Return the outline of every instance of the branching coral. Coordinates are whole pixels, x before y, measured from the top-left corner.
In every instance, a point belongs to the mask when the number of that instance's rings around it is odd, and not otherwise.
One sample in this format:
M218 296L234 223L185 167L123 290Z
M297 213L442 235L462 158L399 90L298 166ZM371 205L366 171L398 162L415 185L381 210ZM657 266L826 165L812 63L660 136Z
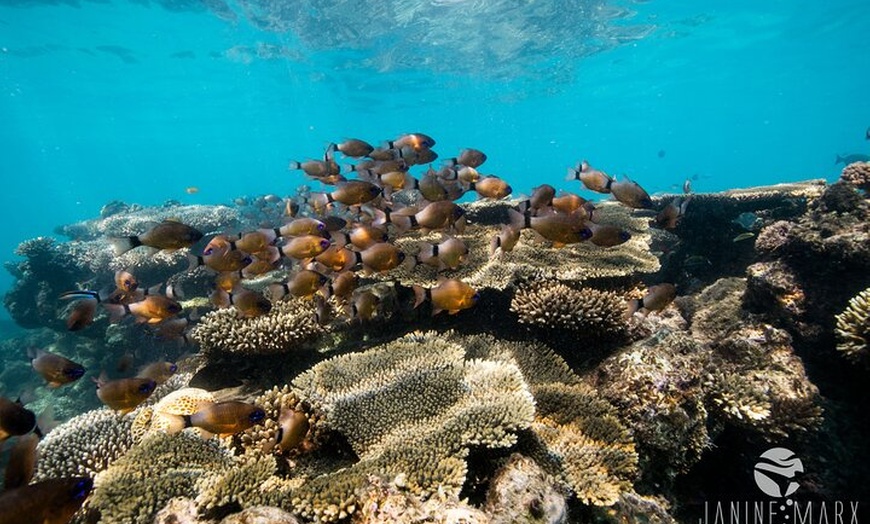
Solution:
M616 336L624 332L626 323L624 318L625 300L614 292L587 288L576 289L555 281L545 281L519 287L515 293L511 303L511 310L518 315L520 323L535 325L548 329L565 329L576 333L583 337L600 338L608 338Z
M856 187L865 191L870 191L870 162L855 162L844 167L840 179Z
M297 347L315 338L323 332L323 328L314 320L315 307L313 301L296 298L290 298L276 302L268 314L254 318L240 318L236 310L231 308L210 312L203 317L192 335L205 354L218 352L253 354L281 353Z
M151 523L155 515L171 499L177 497L195 497L197 493L197 481L207 474L221 472L234 465L229 451L216 439L205 440L197 436L185 433L174 435L155 433L146 437L123 457L95 477L95 490L86 505L89 511L99 513L102 522L131 522L137 524Z
M490 517L491 524L501 524L514 523L518 524L547 523L554 524L567 521L566 495L559 488L559 483L533 460L515 452L495 474L490 486L484 510Z
M865 360L870 349L870 287L858 294L850 300L848 306L841 314L836 317L837 322L836 333L839 341L837 349L849 358L856 360Z

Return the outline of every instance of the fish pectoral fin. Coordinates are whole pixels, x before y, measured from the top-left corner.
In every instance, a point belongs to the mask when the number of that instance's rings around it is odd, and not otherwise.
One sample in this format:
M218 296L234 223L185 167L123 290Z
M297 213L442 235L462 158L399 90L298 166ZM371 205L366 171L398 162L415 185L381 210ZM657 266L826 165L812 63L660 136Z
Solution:
M435 307L433 307L432 312L432 316L434 316L443 311L443 309Z
M558 249L564 248L566 244L562 242L559 242L556 241L552 242L552 247Z

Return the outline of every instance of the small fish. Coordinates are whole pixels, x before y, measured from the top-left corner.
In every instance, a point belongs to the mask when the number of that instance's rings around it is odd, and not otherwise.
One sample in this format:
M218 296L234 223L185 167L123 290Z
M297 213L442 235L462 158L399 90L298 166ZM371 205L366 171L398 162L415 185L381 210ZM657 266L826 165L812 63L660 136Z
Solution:
M356 264L361 264L366 272L378 272L382 273L398 267L404 260L405 256L395 245L385 242L377 243L362 251L356 252Z
M868 127L865 133L865 138L866 140L870 140L870 127Z
M650 225L668 230L674 229L685 214L690 197L684 199L680 197L676 197L658 213L654 219L650 221Z
M227 292L221 289L215 290L212 295L212 302L216 307L225 308L232 306L236 309L240 318L255 318L267 314L271 311L271 302L258 292L253 291L243 288L236 288L231 292Z
M508 225L503 225L499 233L493 237L490 246L490 256L494 256L497 251L506 252L511 252L520 239L520 230Z
M592 168L590 164L584 159L577 168L570 168L566 180L578 180L589 190L601 193L610 193L611 184L613 181L612 177L602 171Z
M418 182L416 189L420 192L424 199L430 202L435 202L449 199L448 198L448 193L444 186L442 185L438 176L436 176L434 171L430 169L424 175Z
M754 213L750 212L743 212L737 216L737 218L731 221L748 231L753 231L759 229L763 224L763 220Z
M664 158L666 155L666 151L662 149L663 150L659 150L657 154L658 158Z
M147 365L140 369L136 376L139 378L151 379L159 385L164 383L172 377L177 372L178 368L176 364L162 360Z
M479 293L472 287L457 279L449 279L443 281L433 288L424 288L418 285L414 285L415 300L414 309L425 301L430 301L432 305L432 312L433 316L445 310L451 314L455 314L462 310L473 307L479 299Z
M487 155L481 151L471 148L467 148L461 150L459 155L457 157L448 159L446 163L450 166L455 166L459 165L476 168L483 164L487 159Z
M683 181L682 190L684 194L690 194L692 191L691 179L687 179L686 178L684 182Z
M329 240L319 236L311 235L305 235L292 238L283 245L277 248L281 255L299 260L316 257L328 249L332 243Z
M330 152L334 152L339 151L348 157L359 158L367 156L374 151L374 147L365 141L357 139L348 139L340 143L333 143L328 146L327 151Z
M39 436L34 433L31 433L17 438L16 442L11 451L6 469L4 481L4 490L9 490L25 486L30 482L35 471L37 456L37 445L39 442Z
M693 255L686 258L683 263L683 266L688 268L701 266L704 265L712 265L709 259L701 255Z
M325 251L315 257L315 260L328 268L332 271L338 272L351 269L356 262L356 256L354 252L344 247L332 245Z
M486 176L479 179L475 182L468 184L469 190L475 190L480 197L495 199L501 199L506 197L511 194L512 190L511 186L501 179L494 176Z
M156 324L175 316L182 311L182 306L176 301L170 298L160 295L148 295L143 300L129 304L105 304L104 306L109 313L111 322L118 322L125 316L130 315L136 318L137 322L143 323Z
M464 210L454 202L445 200L445 201L432 202L416 213L411 215L405 215L395 212L388 215L383 211L376 209L374 211L376 219L371 224L378 227L388 223L392 223L402 232L412 229L436 230L451 229L461 234L464 230L465 225Z
M377 315L380 302L379 297L369 290L365 290L356 294L353 299L347 307L346 312L351 318L361 321L370 321Z
M310 298L329 281L328 277L315 271L304 269L295 274L287 283L274 284L268 285L269 295L273 301L279 300L285 296L290 295L302 298Z
M866 162L870 161L870 155L861 154L857 154L836 155L835 164L839 164L841 163L845 165L851 164L857 162Z
M145 233L140 235L110 239L116 257L138 246L146 246L163 250L171 251L192 246L203 237L203 233L194 228L176 221L164 220L163 222L155 226Z
M125 293L132 293L136 291L139 285L139 283L135 276L128 272L123 270L115 272L114 278L117 289Z
M433 267L440 271L446 269L455 270L464 262L469 252L468 248L462 240L451 237L438 244L434 244L426 242L420 243L420 250L418 254L410 260Z
M634 209L649 209L653 207L651 199L647 192L638 184L624 176L625 181L612 181L610 187L610 191L615 199L625 205Z
M185 188L185 192L190 195L196 194L199 192L199 188L195 186L189 186Z
M569 215L561 214L554 214L537 217L530 217L510 208L508 212L512 228L517 230L530 228L544 238L552 242L555 247L561 247L567 244L580 243L592 237L592 231L586 224L586 216L580 209Z
M67 318L67 329L70 331L80 331L92 323L95 317L98 301L91 298L80 298L73 306Z
M282 452L287 452L296 448L301 444L307 435L310 428L310 424L305 413L298 410L285 409L280 412L278 423L278 429L276 437L276 444Z
M0 494L0 524L67 524L82 505L93 488L93 481L86 477L48 479L34 484L6 491Z
M132 411L152 394L157 384L152 378L125 378L108 380L103 373L97 381L97 397L107 406L123 415Z
M371 201L382 194L382 189L373 183L362 180L351 180L337 185L336 190L330 193L312 193L308 200L316 209L322 209L334 202L338 202L347 206L351 206L363 204Z
M755 233L751 232L745 232L738 235L732 239L732 242L740 242L745 240L750 239L755 237Z
M31 411L22 406L20 402L14 402L4 397L0 397L0 443L12 436L21 436L38 429L36 415Z
M31 366L46 380L47 384L51 388L57 388L63 385L76 381L84 375L85 371L84 367L60 355L54 354L38 348L32 348L28 350L28 355L31 360Z
M325 222L309 217L301 217L295 219L273 231L277 237L292 237L310 235L320 236L327 230Z
M639 312L644 316L650 312L659 312L666 308L676 297L676 289L674 285L669 283L664 283L650 286L644 296L640 299L630 300L628 303L628 317L632 316L635 312Z
M327 160L309 160L304 162L292 161L289 164L288 169L293 170L301 170L308 176L316 178L321 178L328 177L332 175L338 175L340 170L340 166L334 162Z
M323 289L325 298L335 296L338 300L343 301L347 300L356 288L358 284L358 277L353 271L345 271L333 276L331 282Z
M430 148L435 145L435 140L426 134L420 133L409 133L411 134L403 135L392 141L387 143L388 148L400 150L404 147L409 147L412 149L417 151Z
M552 205L556 191L554 187L548 184L544 184L535 188L531 196L528 200L521 202L517 207L520 212L525 213L530 211L535 212L539 210Z
M618 227L611 225L600 225L589 222L586 226L592 231L592 235L589 239L590 242L600 247L612 247L620 245L628 241L631 237L630 233Z
M551 204L554 210L563 214L570 214L590 203L585 199L573 193L567 193L553 198Z
M177 416L171 420L168 433L176 433L186 428L196 427L207 434L230 435L241 432L263 422L265 418L265 411L256 405L235 401L227 401L207 404L192 415Z
M263 252L270 246L274 238L270 238L273 232L258 231L249 232L242 235L238 240L230 242L230 249L237 249L251 254L255 254Z
M358 249L363 250L377 243L388 241L388 235L383 229L370 225L358 224L353 227L349 233L349 239L351 244Z

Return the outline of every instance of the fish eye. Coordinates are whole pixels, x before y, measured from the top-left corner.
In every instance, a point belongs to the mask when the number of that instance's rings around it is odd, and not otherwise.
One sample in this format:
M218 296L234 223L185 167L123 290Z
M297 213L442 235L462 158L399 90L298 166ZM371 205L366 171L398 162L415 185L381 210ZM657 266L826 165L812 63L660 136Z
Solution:
M322 239L320 243L321 247L326 248L328 248L330 245L330 241L326 239Z
M405 254L401 252L399 252L397 257L400 262L405 260Z
M246 265L248 265L252 263L253 261L253 259L249 256L247 256L241 260Z
M84 375L85 371L83 367L76 367L65 370L64 374L68 377L72 379L77 379Z
M75 483L72 490L71 495L72 500L78 500L83 498L87 496L90 492L93 486L93 481L89 478L85 478Z
M151 393L157 384L152 380L148 380L150 381L144 383L140 385L138 389L140 393Z
M473 295L472 299L475 301L479 300L480 296L480 294L481 293L477 292Z
M588 228L584 228L581 232L580 234L583 239L588 239L592 237L593 235L592 231Z
M169 370L171 373L175 373L176 372L178 368L176 364L174 364L174 363L170 365Z
M631 237L630 233L626 231L622 231L619 236L623 241L626 241L630 239Z
M320 232L321 231L325 230L326 227L324 223L319 223L317 224L317 228Z
M265 412L261 409L256 409L256 410L252 412L249 416L249 420L252 422L257 423L261 421L265 418Z
M208 248L204 250L203 253L204 256L208 256L212 254L214 250L213 248Z

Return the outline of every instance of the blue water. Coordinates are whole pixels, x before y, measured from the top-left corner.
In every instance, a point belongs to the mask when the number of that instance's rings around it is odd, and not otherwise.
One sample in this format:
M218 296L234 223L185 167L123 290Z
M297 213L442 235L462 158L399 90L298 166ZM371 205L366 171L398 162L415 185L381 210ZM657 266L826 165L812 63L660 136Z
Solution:
M695 174L695 190L704 191L839 175L836 153L870 152L864 133L870 122L870 57L865 43L870 4L863 0L705 2L678 8L675 2L553 2L554 11L541 11L540 3L463 1L401 2L247 2L224 5L218 0L161 2L0 0L0 171L3 181L1 254L8 261L20 240L51 233L55 226L94 216L111 199L155 205L171 198L190 203L220 203L244 194L289 193L306 180L285 168L288 160L316 156L329 141L351 136L376 141L411 131L424 131L439 140L435 148L444 158L469 145L488 152L487 171L509 179L518 194L544 182L573 191L580 188L562 180L567 167L584 158L612 173L630 175L652 192L670 190ZM1 275L0 292L8 288L12 277ZM198 195L185 194L187 185L200 187Z

